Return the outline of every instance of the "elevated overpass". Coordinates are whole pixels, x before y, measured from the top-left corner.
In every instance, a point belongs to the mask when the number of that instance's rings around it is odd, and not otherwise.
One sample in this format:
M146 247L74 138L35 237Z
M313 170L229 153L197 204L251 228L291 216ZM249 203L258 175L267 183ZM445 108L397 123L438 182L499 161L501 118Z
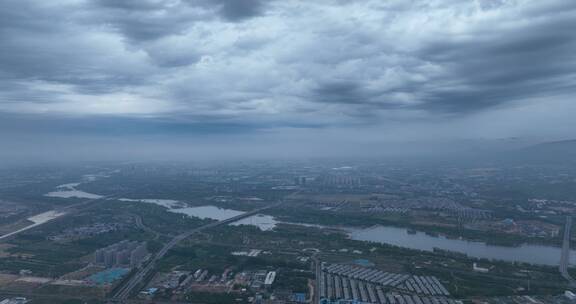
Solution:
M560 262L559 266L559 270L562 276L567 280L571 287L576 287L576 280L573 279L569 273L568 270L570 259L569 260L570 252L570 239L572 224L572 217L567 215L563 236L563 243Z
M161 250L157 252L149 262L135 273L126 281L117 290L113 296L109 301L109 303L123 303L131 295L135 288L141 284L152 272L156 266L159 260L161 260L166 254L172 248L181 241L191 236L196 233L218 226L229 224L257 214L267 209L276 207L282 204L282 200L280 202L250 211L230 218L215 222L187 231L176 236L163 246Z

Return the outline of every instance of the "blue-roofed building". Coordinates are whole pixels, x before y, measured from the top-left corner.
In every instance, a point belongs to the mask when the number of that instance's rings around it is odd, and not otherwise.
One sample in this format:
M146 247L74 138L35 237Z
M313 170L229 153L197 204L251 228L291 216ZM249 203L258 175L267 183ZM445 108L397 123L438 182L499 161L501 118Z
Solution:
M298 303L305 303L306 301L306 294L304 293L294 293L293 296L293 300Z
M97 285L101 285L110 284L126 275L131 269L125 268L111 268L94 274L88 277L87 280L92 283Z

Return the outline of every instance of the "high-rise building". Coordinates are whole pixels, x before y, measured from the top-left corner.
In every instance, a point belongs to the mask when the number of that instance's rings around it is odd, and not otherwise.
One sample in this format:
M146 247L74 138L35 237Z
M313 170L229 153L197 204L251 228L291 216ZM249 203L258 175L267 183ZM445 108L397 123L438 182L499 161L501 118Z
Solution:
M141 242L124 240L118 243L97 250L94 254L94 264L106 267L136 267L148 254L145 242Z

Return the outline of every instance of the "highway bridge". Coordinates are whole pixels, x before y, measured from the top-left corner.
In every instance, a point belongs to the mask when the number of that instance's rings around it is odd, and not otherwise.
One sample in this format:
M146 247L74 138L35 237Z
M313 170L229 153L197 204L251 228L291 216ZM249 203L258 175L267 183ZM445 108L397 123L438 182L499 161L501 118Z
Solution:
M159 251L142 267L136 270L136 272L118 288L113 296L109 301L109 303L124 303L127 298L131 295L135 288L141 284L152 272L156 266L159 260L161 260L166 254L172 248L181 241L191 236L196 233L218 226L232 223L259 213L265 210L282 205L282 200L280 202L250 211L231 218L211 223L188 231L178 235L164 245L164 247Z
M572 222L572 217L567 215L564 229L563 240L563 244L561 253L561 257L559 266L559 270L563 278L567 280L571 287L576 287L576 280L573 279L569 273L568 270L570 259L569 260L570 252L570 238Z

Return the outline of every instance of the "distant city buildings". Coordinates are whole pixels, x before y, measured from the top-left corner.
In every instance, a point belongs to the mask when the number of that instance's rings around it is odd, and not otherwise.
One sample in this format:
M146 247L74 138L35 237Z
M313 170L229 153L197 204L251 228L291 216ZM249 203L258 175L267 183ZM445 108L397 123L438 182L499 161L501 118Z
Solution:
M116 231L123 229L125 225L118 223L98 223L93 225L77 227L67 229L60 233L49 237L50 240L62 242L78 240L91 237L98 235Z
M148 253L145 242L124 240L118 243L97 250L94 254L94 264L106 267L135 267L146 257Z

